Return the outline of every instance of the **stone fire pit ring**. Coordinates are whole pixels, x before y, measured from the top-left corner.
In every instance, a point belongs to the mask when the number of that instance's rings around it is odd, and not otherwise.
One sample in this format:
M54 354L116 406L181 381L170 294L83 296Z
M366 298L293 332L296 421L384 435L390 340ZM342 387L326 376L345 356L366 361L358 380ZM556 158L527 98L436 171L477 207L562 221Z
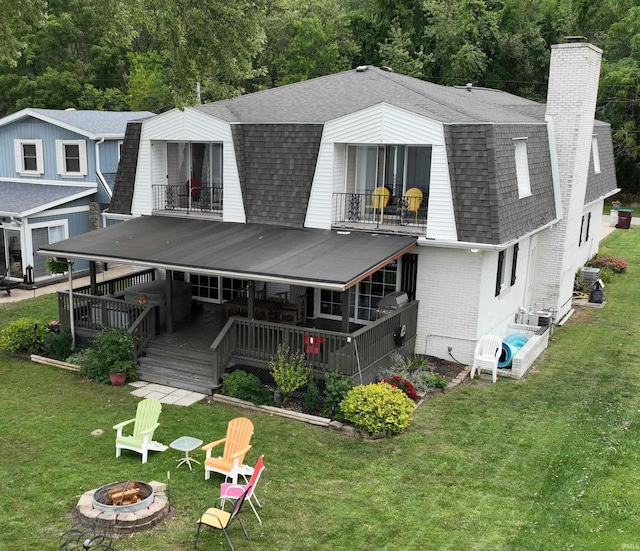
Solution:
M72 513L72 521L74 525L89 528L97 533L113 536L129 535L149 530L162 522L170 514L170 507L166 492L166 484L153 481L146 483L135 481L123 481L104 485L99 488L85 492L81 497ZM141 501L130 505L107 505L104 498L108 489L129 482L135 483L142 489L141 496Z

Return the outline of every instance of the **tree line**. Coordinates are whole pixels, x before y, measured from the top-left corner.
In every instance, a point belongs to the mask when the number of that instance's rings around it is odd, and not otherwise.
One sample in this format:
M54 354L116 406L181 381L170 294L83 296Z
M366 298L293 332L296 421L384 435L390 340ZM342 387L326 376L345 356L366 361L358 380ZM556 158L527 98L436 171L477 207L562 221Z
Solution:
M147 110L159 113L171 108L197 104L338 72L364 64L391 67L394 71L445 85L471 84L500 89L539 101L545 101L550 45L565 41L565 36L582 36L604 50L597 116L612 124L619 187L628 193L640 194L640 5L634 0L385 0L0 0L0 117L27 107L115 110Z

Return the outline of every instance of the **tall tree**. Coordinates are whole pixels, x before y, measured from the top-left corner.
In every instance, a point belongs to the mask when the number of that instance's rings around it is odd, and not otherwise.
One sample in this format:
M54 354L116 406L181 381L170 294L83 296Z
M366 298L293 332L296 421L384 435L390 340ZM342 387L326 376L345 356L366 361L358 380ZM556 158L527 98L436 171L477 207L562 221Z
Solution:
M25 44L23 37L41 24L44 18L45 0L0 0L0 62L4 63L11 67L15 66L22 53Z
M267 0L126 0L131 2L136 14L136 21L141 29L145 29L152 38L153 49L169 60L169 82L177 107L198 103L197 90L200 82L204 101L241 93L244 80L255 75L252 60L262 48L265 38L261 25Z

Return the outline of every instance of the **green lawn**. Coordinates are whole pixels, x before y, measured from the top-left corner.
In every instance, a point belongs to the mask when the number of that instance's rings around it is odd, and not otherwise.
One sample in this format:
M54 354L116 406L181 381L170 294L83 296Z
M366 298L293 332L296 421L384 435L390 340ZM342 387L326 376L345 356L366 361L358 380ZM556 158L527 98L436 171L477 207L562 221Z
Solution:
M405 434L385 440L368 442L265 414L247 414L255 423L254 447L247 458L251 463L263 452L267 468L256 491L263 505L261 527L248 507L244 516L251 540L245 541L238 525L230 530L236 550L492 550L604 550L640 548L640 356L637 342L640 331L640 228L615 232L605 240L608 254L625 258L631 266L605 288L606 308L589 310L556 330L548 351L524 381L499 380L498 384L468 383L448 393L435 395L416 411L414 422ZM76 374L41 365L1 359L0 372L0 550L58 549L58 537L70 526L67 516L83 492L112 481L130 478L165 481L171 470L170 496L177 515L156 531L117 541L116 550L186 550L193 546L197 517L217 497L220 477L205 482L202 470L175 469L176 450L153 454L144 466L137 454L127 453L116 461L112 425L134 415L136 400L123 388L96 385L79 379ZM166 443L184 434L210 441L223 436L227 421L243 412L230 408L197 404L187 408L164 406L156 438ZM29 312L31 301L0 307L0 326ZM198 549L228 550L222 534L205 534ZM42 299L34 300L46 322L53 316ZM95 428L105 429L102 436L90 435Z

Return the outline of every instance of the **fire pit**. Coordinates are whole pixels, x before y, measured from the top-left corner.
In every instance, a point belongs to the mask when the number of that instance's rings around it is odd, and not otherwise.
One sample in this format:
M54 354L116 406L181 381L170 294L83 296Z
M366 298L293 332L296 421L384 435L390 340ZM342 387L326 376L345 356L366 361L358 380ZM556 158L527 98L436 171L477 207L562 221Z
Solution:
M160 523L169 513L170 508L166 492L166 485L158 482L145 483L138 481L128 480L108 484L87 492L82 496L72 514L72 519L75 524L92 529L106 535L126 535L148 530Z
M147 508L154 500L154 492L152 487L148 484L137 481L127 480L129 481L108 484L95 490L93 497L93 508L102 511L109 511L120 513L134 512L138 510Z

